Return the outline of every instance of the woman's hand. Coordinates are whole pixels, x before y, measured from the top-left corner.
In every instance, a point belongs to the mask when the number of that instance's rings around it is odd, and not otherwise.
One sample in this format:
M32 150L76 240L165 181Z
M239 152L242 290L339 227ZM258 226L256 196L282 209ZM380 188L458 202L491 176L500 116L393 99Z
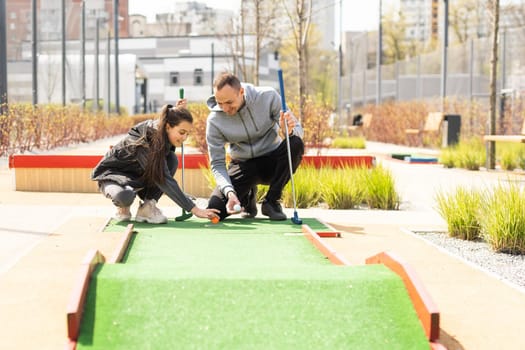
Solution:
M212 208L208 209L203 209L196 206L192 208L191 213L196 216L200 218L203 218L211 220L215 217L219 218L218 214L221 212L217 209Z
M179 101L178 99L176 106L178 107L182 107L187 108L187 99L180 99Z

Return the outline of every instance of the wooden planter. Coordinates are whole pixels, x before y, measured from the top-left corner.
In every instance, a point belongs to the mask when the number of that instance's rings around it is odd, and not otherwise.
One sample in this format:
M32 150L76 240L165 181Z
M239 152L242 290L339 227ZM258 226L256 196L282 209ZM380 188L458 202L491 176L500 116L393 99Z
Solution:
M98 192L97 182L90 179L92 169L96 166L103 155L10 155L9 160L9 168L15 170L15 187L16 191L51 192L93 193ZM184 181L185 192L197 197L209 197L211 190L203 169L208 168L209 164L207 156L203 154L185 154ZM375 164L375 157L371 156L304 156L302 165L312 165L317 168L322 167L363 166L372 168ZM182 172L179 168L174 178L182 185ZM179 167L182 160L179 157Z

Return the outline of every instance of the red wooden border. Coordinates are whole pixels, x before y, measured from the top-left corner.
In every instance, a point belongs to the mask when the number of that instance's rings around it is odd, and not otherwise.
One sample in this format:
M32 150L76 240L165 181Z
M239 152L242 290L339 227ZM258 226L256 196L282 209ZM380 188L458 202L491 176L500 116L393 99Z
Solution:
M99 155L9 155L9 168L92 168L96 166L102 157Z
M73 288L73 292L67 307L67 329L69 341L68 347L69 346L78 339L85 301L91 276L97 264L104 262L105 258L98 250L92 249L87 254L82 264L77 282ZM76 344L72 347L76 349Z
M96 166L103 156L101 155L9 155L9 168L92 168ZM185 168L190 169L198 169L202 167L208 167L208 159L206 155L202 154L187 154L185 157ZM181 158L179 154L179 164L181 164Z
M126 229L118 244L116 249L111 258L107 260L107 263L111 263L113 264L117 263L121 261L125 253L128 248L131 237L134 232L134 223L133 225L132 223L127 225Z
M9 155L9 168L92 168L96 166L103 156L101 155ZM354 167L358 166L373 167L375 164L375 157L371 156L319 156L305 155L301 164L314 166L317 168L324 166L339 168L345 166ZM209 164L208 156L204 154L185 154L185 169L194 169L207 168ZM181 163L181 156L178 154L179 162L179 166Z
M415 309L422 324L426 335L431 342L436 341L439 337L440 328L439 325L439 312L437 307L418 278L414 270L400 259L391 253L383 252L366 259L366 264L384 264L401 277L406 287Z
M316 233L319 237L324 238L337 238L341 237L341 233L337 231L316 231Z
M310 242L311 241L314 246L320 250L322 254L326 256L333 264L338 265L351 265L345 258L338 254L338 253L323 242L318 234L307 225L305 223L302 227L302 232Z

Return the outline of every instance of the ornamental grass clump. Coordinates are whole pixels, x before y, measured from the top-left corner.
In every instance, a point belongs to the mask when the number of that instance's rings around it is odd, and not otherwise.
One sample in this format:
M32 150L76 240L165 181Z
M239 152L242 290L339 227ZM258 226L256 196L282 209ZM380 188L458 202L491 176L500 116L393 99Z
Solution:
M518 254L525 254L525 191L515 183L511 183L505 186L501 184L494 189L492 195L487 197L486 201L480 216L480 222L482 237L495 251Z
M322 199L331 209L353 209L358 208L364 202L366 191L364 179L368 169L360 167L356 168L352 168L347 165L342 168L325 168L320 172L320 176Z
M319 204L321 198L319 170L312 166L300 166L294 175L294 179L296 202L297 208L307 208ZM293 207L293 203L291 181L289 181L283 191L282 202L287 207Z
M441 191L436 194L437 210L447 223L449 236L467 240L477 240L480 236L480 231L479 212L482 201L482 194L477 191L467 189L459 186L454 193L448 194Z
M456 160L457 146L453 146L451 147L445 148L441 150L439 158L439 163L443 165L444 167L448 168L452 168L456 167Z
M501 169L508 171L511 171L517 168L525 169L525 147L520 143L511 143L499 142L496 147L496 157L499 162Z
M379 165L369 170L364 182L366 189L365 201L370 209L399 210L400 198L395 188L395 183L391 172L380 165Z
M366 147L366 141L364 137L337 137L335 138L334 138L331 144L332 149L333 148L352 149L365 149Z
M517 159L516 154L513 150L509 149L505 149L501 154L500 159L500 163L501 169L508 171L512 171L518 167L518 157Z
M460 143L457 149L457 161L455 162L456 166L470 170L479 170L481 166L485 165L486 157L486 151L484 146L482 142L478 139L470 139Z

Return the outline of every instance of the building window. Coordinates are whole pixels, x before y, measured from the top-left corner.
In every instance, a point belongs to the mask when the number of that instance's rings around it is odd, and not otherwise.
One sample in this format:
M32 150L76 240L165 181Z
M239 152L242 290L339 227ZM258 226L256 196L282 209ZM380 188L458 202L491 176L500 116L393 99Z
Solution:
M194 70L194 85L200 86L203 85L203 70L198 68Z
M170 72L170 86L179 85L179 72Z

